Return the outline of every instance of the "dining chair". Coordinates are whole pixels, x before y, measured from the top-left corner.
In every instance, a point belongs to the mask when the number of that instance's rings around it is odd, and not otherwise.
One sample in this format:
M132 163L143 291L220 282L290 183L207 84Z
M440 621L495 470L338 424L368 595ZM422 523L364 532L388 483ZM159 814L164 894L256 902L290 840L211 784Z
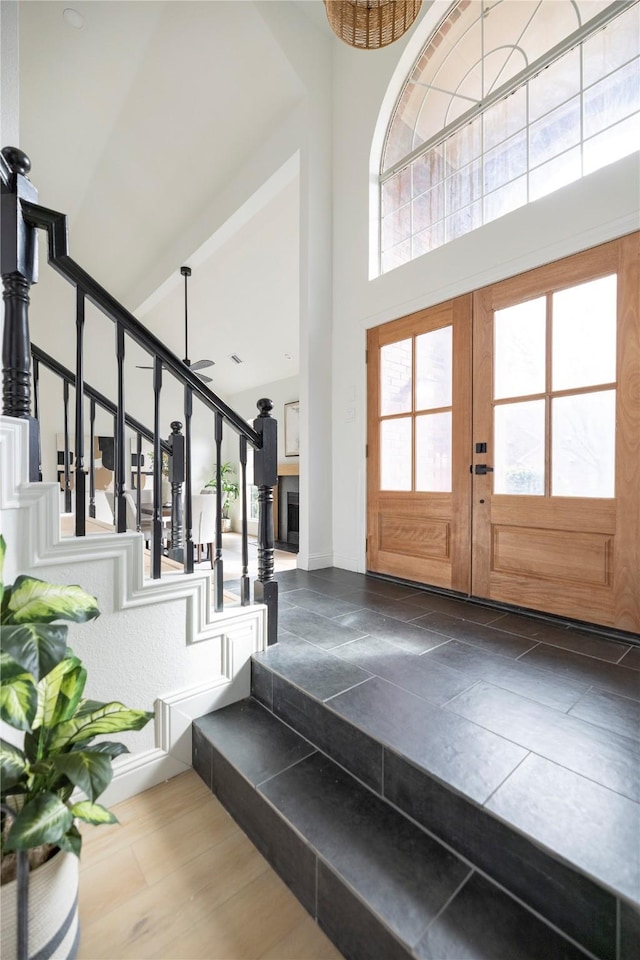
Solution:
M216 496L199 494L192 496L192 540L197 549L197 562L201 562L202 544L208 547L212 570L213 565L216 518Z
M137 504L133 494L129 492L125 492L126 520L126 527L127 531L138 531L137 516ZM145 544L147 547L153 536L153 518L148 514L141 514L140 523L140 530L145 540ZM113 490L104 490L105 496L112 513L115 524L115 498ZM163 518L163 540L167 539L170 526L170 520Z
M126 516L126 522L127 530L131 530L135 531L138 529L137 516L137 505L131 493L125 492ZM147 544L151 540L152 534L152 518L141 514L140 521L140 530Z

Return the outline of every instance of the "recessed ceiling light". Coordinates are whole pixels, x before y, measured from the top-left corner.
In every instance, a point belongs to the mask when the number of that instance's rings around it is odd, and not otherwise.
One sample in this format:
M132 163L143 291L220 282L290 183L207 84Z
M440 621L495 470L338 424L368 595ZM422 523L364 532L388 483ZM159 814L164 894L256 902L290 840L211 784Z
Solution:
M84 18L80 12L73 8L65 8L63 12L63 18L68 25L79 30L83 28L85 23Z
M284 358L289 360L293 359L292 358L291 354L287 353L284 353Z

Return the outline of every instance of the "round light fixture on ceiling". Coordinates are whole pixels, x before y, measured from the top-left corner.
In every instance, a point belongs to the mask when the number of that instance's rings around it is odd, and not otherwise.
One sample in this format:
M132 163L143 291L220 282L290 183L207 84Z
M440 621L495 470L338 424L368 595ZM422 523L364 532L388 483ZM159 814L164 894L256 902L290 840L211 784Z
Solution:
M380 49L400 38L413 24L421 8L422 0L324 0L328 20L332 30L346 44L361 49Z
M85 23L84 17L80 12L73 8L65 8L63 11L63 20L70 26L79 30L83 28Z

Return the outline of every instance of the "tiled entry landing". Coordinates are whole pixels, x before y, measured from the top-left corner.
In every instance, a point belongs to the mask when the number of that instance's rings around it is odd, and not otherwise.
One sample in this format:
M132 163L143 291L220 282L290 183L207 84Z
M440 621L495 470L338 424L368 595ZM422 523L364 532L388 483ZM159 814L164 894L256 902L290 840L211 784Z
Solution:
M294 570L278 576L282 596L279 644L254 660L253 700L202 719L196 726L194 763L241 820L267 826L267 845L285 877L347 957L396 956L506 959L589 956L625 960L637 955L640 837L638 766L640 705L640 649L601 637L331 568L311 573ZM260 813L249 792L258 786Z

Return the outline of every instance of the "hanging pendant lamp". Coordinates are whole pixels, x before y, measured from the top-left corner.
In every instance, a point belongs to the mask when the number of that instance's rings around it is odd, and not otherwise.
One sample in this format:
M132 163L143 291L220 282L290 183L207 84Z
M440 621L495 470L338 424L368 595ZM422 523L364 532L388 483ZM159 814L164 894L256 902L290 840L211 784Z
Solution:
M324 0L328 21L334 33L345 43L359 49L378 49L388 45L401 37L413 24L421 8L422 0Z

